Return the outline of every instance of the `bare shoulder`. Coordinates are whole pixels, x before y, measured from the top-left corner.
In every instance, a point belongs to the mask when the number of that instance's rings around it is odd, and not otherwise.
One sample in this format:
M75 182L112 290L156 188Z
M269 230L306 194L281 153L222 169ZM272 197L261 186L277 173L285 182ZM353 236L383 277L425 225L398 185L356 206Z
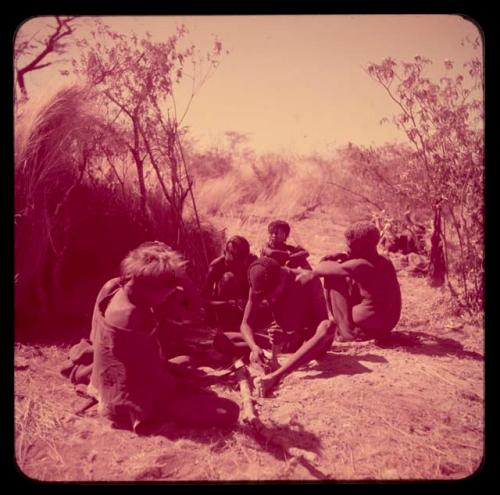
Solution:
M107 281L101 288L98 294L98 295L97 299L101 299L111 294L112 292L117 290L120 286L120 279L118 276Z
M127 298L123 296L123 291L118 291L112 298L105 312L104 316L107 323L113 326L134 330L144 330L150 327L151 323L151 315L144 309L136 306L130 303Z
M372 267L373 265L371 262L363 258L352 258L354 259L349 259L341 263L342 264L340 265L346 269L356 269L362 267Z
M261 251L261 255L266 256L270 254L272 250L271 247L267 244L266 244L262 247Z

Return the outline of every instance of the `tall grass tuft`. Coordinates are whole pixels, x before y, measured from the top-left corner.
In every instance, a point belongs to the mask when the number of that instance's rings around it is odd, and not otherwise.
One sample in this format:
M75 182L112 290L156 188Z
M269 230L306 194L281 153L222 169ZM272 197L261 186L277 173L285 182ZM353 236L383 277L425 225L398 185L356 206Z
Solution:
M337 158L323 159L313 156L304 156L268 154L250 158L236 155L232 157L232 167L223 174L199 182L196 186L197 196L200 207L210 214L235 217L244 216L249 212L256 217L264 218L281 216L293 220L300 220L322 209L337 211L348 204L352 206L360 202L350 198L346 192L332 185L332 181L345 181L346 172Z
M202 257L201 242L202 235L211 256L220 251L220 238L209 225L201 233L191 221L186 222L183 239L173 238L172 216L163 197L151 186L148 197L149 202L146 214L141 210L135 174L124 153L117 153L121 143L113 142L114 136L124 136L104 120L105 116L97 106L91 88L72 86L57 90L43 101L27 103L15 117L15 308L17 338L43 338L59 331L87 334L93 303L98 290L107 279L118 274L119 262L128 251L143 241L157 239L168 243L189 257L194 278L202 279L205 262ZM106 159L111 153L114 158L114 170Z

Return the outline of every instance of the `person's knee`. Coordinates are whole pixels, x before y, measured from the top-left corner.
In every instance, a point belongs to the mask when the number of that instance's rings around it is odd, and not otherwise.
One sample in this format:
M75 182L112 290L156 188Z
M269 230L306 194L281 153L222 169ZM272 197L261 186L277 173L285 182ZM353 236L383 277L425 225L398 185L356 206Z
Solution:
M333 340L336 330L336 323L331 320L323 320L319 325L316 331L316 335L320 337L323 341Z
M237 423L239 417L240 409L239 405L235 401L218 396L211 400L212 404L208 407L209 413L204 419L207 426L225 427L229 427Z
M325 297L329 300L335 299L341 297L347 298L351 289L353 282L351 278L347 277L340 277L336 278L330 277L328 280L325 276Z
M229 332L225 333L221 332L215 335L213 342L213 346L215 350L229 357L241 357L246 355L244 354L249 354L250 349L239 334L235 332Z

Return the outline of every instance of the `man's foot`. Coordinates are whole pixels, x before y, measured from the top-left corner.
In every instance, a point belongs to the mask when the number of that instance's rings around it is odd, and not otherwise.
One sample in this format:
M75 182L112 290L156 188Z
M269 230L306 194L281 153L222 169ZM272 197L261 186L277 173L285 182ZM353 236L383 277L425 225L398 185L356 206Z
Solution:
M356 342L361 341L368 340L368 338L362 330L358 328L354 328L353 330L349 332L345 331L342 333L339 332L335 338L335 341L340 343L343 342Z
M278 384L279 380L271 375L258 376L254 378L254 386L258 397L264 398L268 397L273 388Z

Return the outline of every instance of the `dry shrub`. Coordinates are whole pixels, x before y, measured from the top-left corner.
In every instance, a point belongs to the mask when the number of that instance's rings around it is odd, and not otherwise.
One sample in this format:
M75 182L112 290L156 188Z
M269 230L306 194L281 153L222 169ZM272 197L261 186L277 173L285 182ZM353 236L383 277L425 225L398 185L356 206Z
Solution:
M186 222L181 239L174 235L180 228L174 227L168 204L153 188L149 194L149 211L142 213L133 171L120 182L103 159L102 146L112 139L114 129L105 126L97 109L93 105L91 92L88 88L72 86L58 90L41 102L31 102L21 110L16 120L15 191L15 284L16 337L45 336L62 330L69 333L72 326L83 334L88 333L89 320L95 296L100 286L109 278L118 274L119 262L128 251L143 241L156 239L167 242L190 258L193 272L199 279L206 264L202 236L210 256L219 251L219 238L209 226L201 234L192 222ZM123 170L127 163L119 163L119 156L115 163L117 170Z
M70 194L82 179L81 171L85 163L85 150L94 138L93 132L96 127L96 119L88 102L88 89L72 86L61 90L44 101L25 106L16 118L15 167L15 235L16 309L25 309L21 313L27 317L26 310L35 311L36 306L47 313L50 280L55 269L54 262L63 255L68 224L65 207Z
M207 215L230 214L240 214L242 205L255 203L259 196L259 188L255 177L250 168L233 169L225 175L197 183L196 189L198 202L200 207Z
M303 156L267 154L259 157L251 157L233 156L233 167L228 173L197 182L197 196L201 208L209 215L243 216L251 211L251 215L264 218L280 216L298 220L302 219L320 207L333 208L345 207L352 208L355 200L349 201L348 193L335 188L331 183L332 177L337 177L342 173L340 161L333 159L321 159L315 156Z

